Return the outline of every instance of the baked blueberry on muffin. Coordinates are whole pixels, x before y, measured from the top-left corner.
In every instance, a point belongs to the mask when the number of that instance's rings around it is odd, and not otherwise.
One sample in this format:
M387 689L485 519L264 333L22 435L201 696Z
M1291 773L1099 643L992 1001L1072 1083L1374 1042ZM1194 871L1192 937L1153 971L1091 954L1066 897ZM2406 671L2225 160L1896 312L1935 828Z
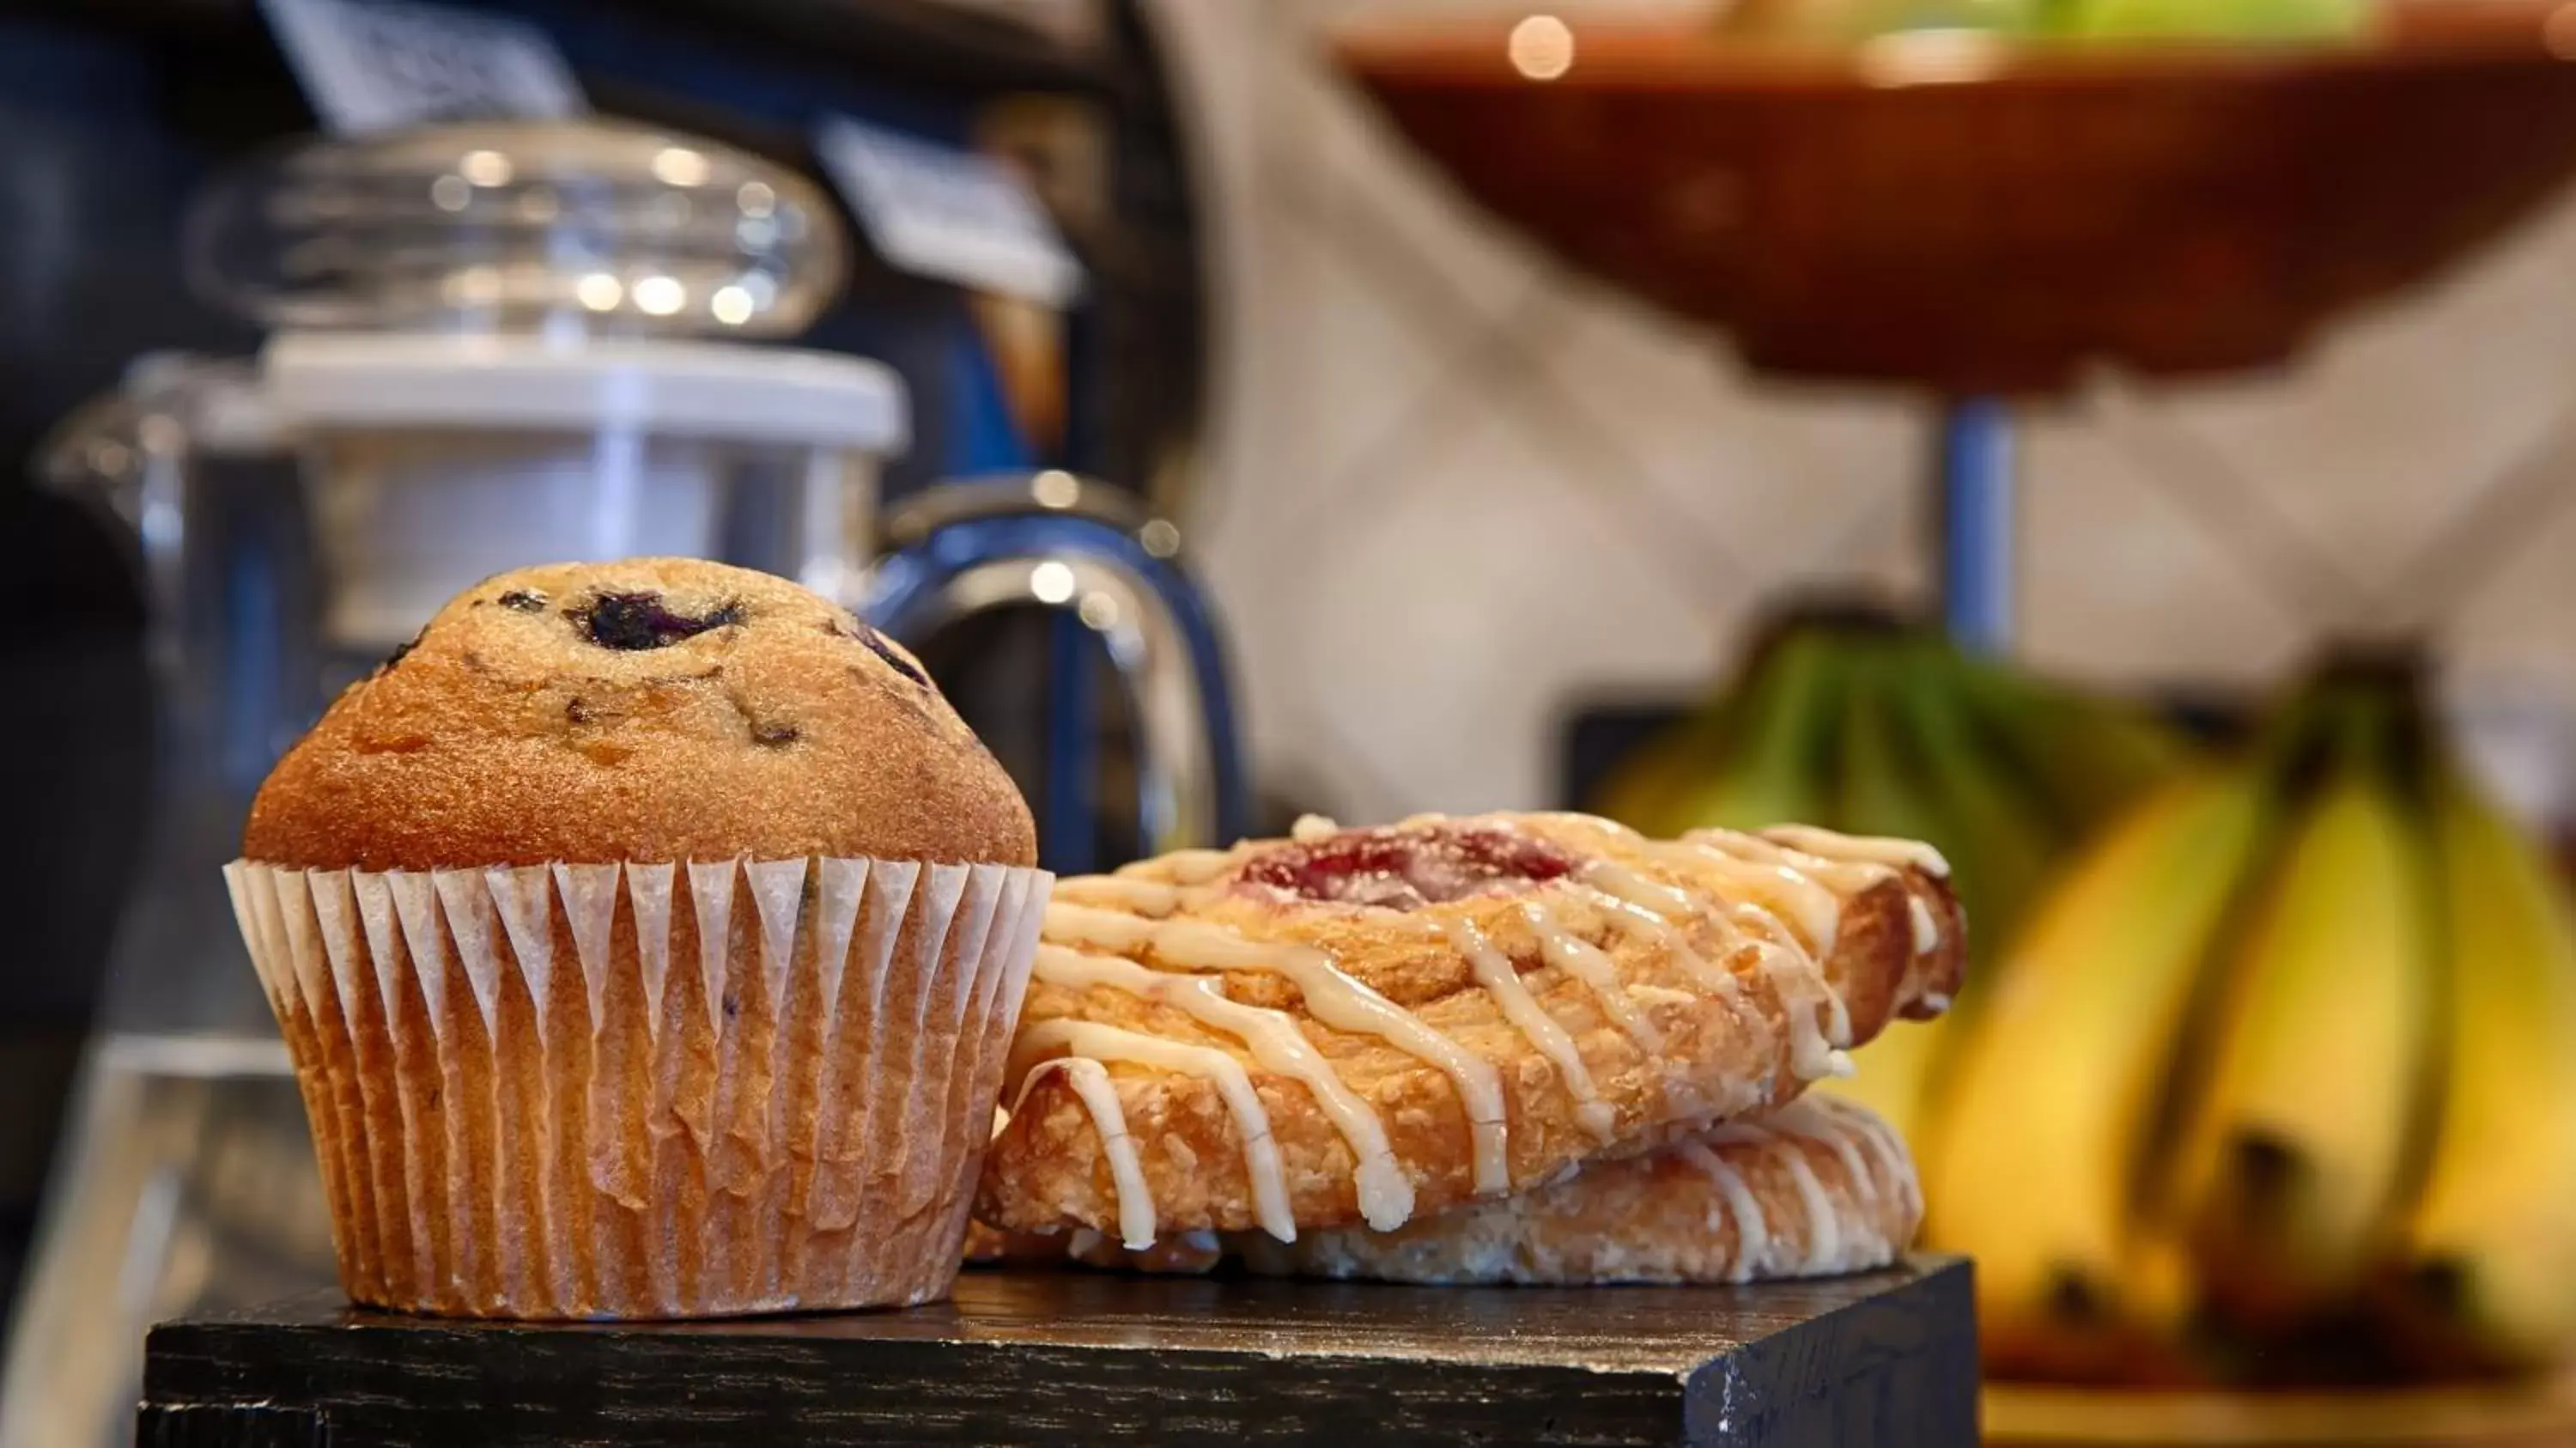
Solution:
M636 560L533 568L490 580L448 604L412 644L339 698L258 792L230 880L246 936L296 1060L333 1209L344 1286L360 1302L416 1310L519 1317L672 1317L920 1302L947 1290L1047 892L1025 802L908 654L832 603L778 578L706 562Z

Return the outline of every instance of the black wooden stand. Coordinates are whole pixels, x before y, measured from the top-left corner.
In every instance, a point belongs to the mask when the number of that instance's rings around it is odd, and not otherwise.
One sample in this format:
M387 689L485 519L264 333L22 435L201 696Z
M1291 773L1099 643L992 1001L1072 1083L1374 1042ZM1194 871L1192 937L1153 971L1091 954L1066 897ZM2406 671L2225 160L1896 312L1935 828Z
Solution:
M144 1448L476 1448L939 1444L1665 1444L1816 1448L1957 1448L1977 1441L1976 1343L1968 1267L1924 1257L1892 1272L1741 1288L1455 1289L1003 1271L965 1273L953 1303L906 1312L664 1325L534 1326L408 1318L353 1310L335 1298L306 1298L254 1313L164 1325L150 1335L139 1437Z

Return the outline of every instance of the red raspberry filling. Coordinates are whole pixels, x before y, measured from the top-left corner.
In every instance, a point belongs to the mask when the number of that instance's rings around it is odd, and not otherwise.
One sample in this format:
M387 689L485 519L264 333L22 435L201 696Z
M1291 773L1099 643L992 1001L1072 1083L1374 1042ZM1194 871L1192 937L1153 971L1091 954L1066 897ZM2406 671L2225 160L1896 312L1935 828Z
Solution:
M1519 891L1572 873L1576 860L1549 843L1491 825L1434 824L1344 831L1311 843L1286 843L1255 854L1242 869L1240 880L1309 899L1409 910L1469 896Z

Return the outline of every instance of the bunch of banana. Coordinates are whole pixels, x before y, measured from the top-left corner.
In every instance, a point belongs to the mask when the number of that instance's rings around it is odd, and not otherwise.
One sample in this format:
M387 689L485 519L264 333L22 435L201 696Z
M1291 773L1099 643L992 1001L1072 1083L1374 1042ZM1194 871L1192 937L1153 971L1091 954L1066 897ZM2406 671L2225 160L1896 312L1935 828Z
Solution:
M2175 777L2193 757L2180 735L2141 712L1964 656L1936 634L1877 615L1839 608L1787 617L1757 645L1744 672L1716 701L1629 759L1592 803L1598 811L1655 834L1802 820L1848 831L1928 840L1945 852L1972 925L1972 948L1982 961L1995 959L2058 862L2143 794ZM1876 1109L1910 1137L1916 1136L1956 1021L1890 1033L1865 1054L1859 1075L1832 1088ZM1979 991L1961 999L1961 1013L1977 1010Z
M2254 43L2346 41L2365 37L2379 23L2382 7L2374 0L1740 0L1717 9L1722 33L1758 40L1816 44L1851 44L1908 33L1976 31L2028 43L2185 41Z
M2205 765L2142 802L2075 862L1980 987L1987 1008L1967 1025L1919 1146L1924 1160L1931 1244L1975 1255L1988 1364L2003 1374L2100 1381L2314 1380L2547 1365L2576 1352L2576 916L2544 853L2469 784L2432 737L2409 674L2335 668L2297 692L2242 758Z

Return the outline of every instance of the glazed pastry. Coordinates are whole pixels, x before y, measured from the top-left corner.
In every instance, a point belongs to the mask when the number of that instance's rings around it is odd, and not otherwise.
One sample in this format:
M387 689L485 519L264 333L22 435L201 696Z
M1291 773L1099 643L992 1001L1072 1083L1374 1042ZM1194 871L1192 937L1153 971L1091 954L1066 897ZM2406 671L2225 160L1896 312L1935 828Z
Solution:
M1654 841L1600 818L1547 814L1417 819L1392 828L1344 831L1310 820L1291 839L1164 856L1107 876L1061 881L1049 906L1004 1097L1017 1103L988 1157L977 1216L1005 1232L1091 1228L1134 1248L1182 1233L1260 1230L1285 1243L1316 1230L1363 1226L1382 1233L1476 1200L1530 1190L1594 1159L1619 1156L1786 1104L1898 1016L1929 1017L1944 1009L1964 964L1964 927L1939 854L1925 846L1796 828Z
M1912 1161L1892 1130L1860 1106L1814 1094L1760 1117L1711 1128L1641 1155L1590 1162L1566 1181L1415 1221L1388 1233L1352 1227L1310 1232L1287 1244L1260 1233L1179 1233L1136 1253L1099 1232L1008 1236L980 1226L972 1247L975 1261L1061 1261L1152 1272L1203 1272L1230 1256L1263 1274L1435 1284L1738 1283L1872 1270L1894 1263L1919 1227L1923 1204Z
M245 938L293 1057L322 1169L344 1288L359 1302L415 1311L518 1318L681 1317L919 1302L948 1290L1048 886L1019 794L911 657L832 603L784 580L701 561L650 560L527 569L482 583L442 609L414 644L346 692L278 765L253 802L241 860L226 870Z
M1891 1129L1860 1107L1813 1094L1757 1118L1713 1128L1641 1155L1588 1163L1567 1181L1467 1207L1385 1233L1349 1228L1307 1233L1291 1244L1248 1233L1228 1240L1254 1271L1270 1274L1434 1284L1737 1283L1873 1270L1893 1264L1919 1228L1923 1201L1911 1159Z

